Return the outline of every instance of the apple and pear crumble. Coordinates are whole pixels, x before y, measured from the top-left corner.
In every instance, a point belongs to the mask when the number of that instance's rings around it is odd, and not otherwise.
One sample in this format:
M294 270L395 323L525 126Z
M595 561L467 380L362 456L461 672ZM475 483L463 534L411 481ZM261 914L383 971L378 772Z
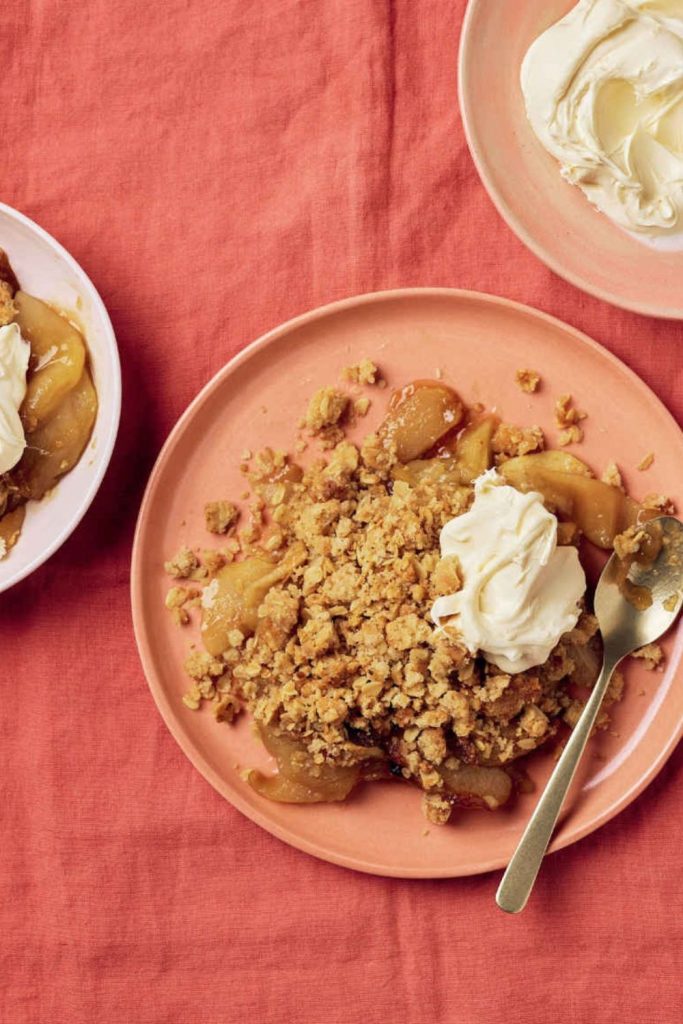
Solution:
M90 438L97 411L97 397L88 366L88 354L83 335L67 318L42 301L22 291L6 254L0 249L0 559L6 556L19 538L28 501L41 500L78 462Z
M356 446L344 433L360 412L351 395L330 386L313 395L301 426L328 454L302 467L285 452L263 449L242 465L253 496L246 516L233 503L217 499L205 508L207 530L223 535L221 549L181 550L165 566L175 581L165 602L178 622L186 623L195 607L201 614L201 645L192 648L184 667L193 682L183 699L191 710L209 702L218 721L229 721L246 708L278 769L276 775L249 770L246 781L261 795L275 801L309 803L344 800L361 781L398 778L419 786L427 819L444 824L455 806L499 809L526 780L519 761L574 724L599 670L602 646L587 602L577 547L582 538L604 549L637 542L639 523L658 513L657 501L640 507L617 486L597 479L587 465L568 451L546 450L542 430L505 423L480 408L467 409L455 391L440 380L415 381L391 395L382 425ZM367 360L343 373L344 379L358 385L376 385L381 378L373 362ZM571 431L584 417L564 395L557 404L557 426ZM538 375L526 370L519 384L532 392ZM607 704L619 698L623 680L617 672Z

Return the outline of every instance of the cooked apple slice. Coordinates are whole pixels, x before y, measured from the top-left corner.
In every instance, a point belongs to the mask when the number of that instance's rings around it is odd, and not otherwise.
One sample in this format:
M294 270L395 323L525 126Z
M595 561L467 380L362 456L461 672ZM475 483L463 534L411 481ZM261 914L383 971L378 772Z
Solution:
M21 505L0 517L0 561L18 541L25 516L25 505Z
M494 810L505 804L511 795L512 783L510 776L502 769L494 767L461 764L456 767L442 766L439 771L446 785L448 795L454 798L453 802L461 806L485 808Z
M452 389L439 381L415 381L393 395L387 415L380 428L380 435L395 442L398 460L404 463L416 459L430 449L446 434L460 424L464 414L463 403Z
M508 483L522 491L538 491L551 508L572 521L591 542L602 548L609 549L613 546L614 537L636 522L640 507L617 488L576 472L558 471L547 467L541 457L547 453L519 456L500 465L500 472Z
M349 786L340 787L336 790L315 789L295 781L280 773L273 775L266 775L257 770L250 770L247 776L248 783L258 794L274 802L305 804L342 801L348 796L356 781Z
M458 437L455 446L455 456L463 483L471 483L493 465L492 439L500 420L494 416L487 416L467 426Z
M412 487L416 487L422 484L429 485L449 485L453 487L461 486L460 470L454 458L438 458L413 460L407 463L398 465L393 470L392 475L394 479L406 482Z
M58 479L71 470L79 460L90 438L97 412L97 396L88 370L84 369L79 382L63 399L55 414L28 437L26 450L13 474L19 490L24 498L39 500L54 486Z
M24 337L31 343L31 357L26 395L21 408L21 416L27 434L35 431L55 413L65 397L79 382L84 371L86 348L80 332L62 316L45 303L19 290L14 298L18 313L16 320Z
M267 750L277 760L278 774L269 776L255 770L250 772L248 778L249 784L262 795L277 802L300 803L335 802L344 800L360 781L389 777L385 753L378 747L365 747L355 744L348 744L347 753L356 759L356 763L344 766L329 763L315 764L303 745L297 739L273 726L259 723L259 733Z
M589 466L576 456L567 451L552 449L516 458L532 459L535 466L548 470L589 477L595 476ZM503 464L508 465L510 461L518 461L514 459Z
M281 562L276 563L265 555L252 556L240 562L230 564L218 571L209 587L215 590L209 602L205 603L202 615L202 638L206 650L215 657L221 654L229 647L229 633L237 629L245 636L252 636L258 624L258 610L270 588L288 577L306 558L306 547L297 541L287 552Z
M306 789L315 790L322 794L322 799L328 801L342 800L346 797L361 778L360 765L342 766L329 763L314 764L302 744L292 737L278 731L274 728L259 725L259 733L267 750L277 761L279 773L290 781ZM372 749L368 753L369 760Z

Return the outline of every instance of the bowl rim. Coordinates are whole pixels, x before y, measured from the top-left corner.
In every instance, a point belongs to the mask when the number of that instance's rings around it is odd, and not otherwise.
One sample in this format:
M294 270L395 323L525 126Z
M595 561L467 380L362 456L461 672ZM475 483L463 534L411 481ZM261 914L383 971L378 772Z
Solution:
M557 275L580 290L616 307L657 319L672 320L683 320L683 304L678 307L668 307L629 299L607 288L603 288L569 269L538 242L505 200L496 185L492 174L488 171L482 148L479 144L474 126L476 118L476 108L468 89L468 81L471 53L470 43L473 33L473 24L476 13L488 0L468 0L461 31L458 55L457 88L460 112L467 144L478 175L492 203L506 224L536 257Z
M266 811L250 804L236 791L227 794L223 779L178 725L171 704L156 675L144 620L143 574L145 569L144 534L148 527L157 482L172 455L177 440L195 413L239 366L272 342L305 325L351 308L379 302L428 296L476 300L513 310L569 332L579 341L614 365L647 400L656 404L661 414L680 431L677 421L663 401L633 370L609 349L579 329L555 316L522 302L479 290L437 286L411 286L355 294L306 310L267 330L230 357L199 390L176 420L163 443L147 480L136 523L130 560L130 596L133 631L143 674L155 705L166 727L190 763L224 800L258 826L288 845L316 858L345 868L373 875L411 879L445 879L483 874L504 868L508 859L493 855L482 861L472 861L456 870L449 869L387 867L370 859L321 849L316 842L292 833L288 827L271 821ZM603 827L634 801L660 773L683 736L683 722L681 718L651 763L635 782L592 818L555 835L548 848L549 855L570 846ZM677 647L683 647L682 634L677 641Z
M96 287L86 272L59 241L28 216L0 201L0 213L17 222L49 246L83 283L97 314L100 318L112 364L112 379L108 382L111 410L106 435L98 437L94 471L89 483L75 506L73 514L65 525L45 547L41 549L31 561L20 570L10 574L6 580L0 580L0 595L28 576L41 566L63 545L83 519L98 491L111 460L118 434L122 402L122 389L121 366L116 336L106 307Z

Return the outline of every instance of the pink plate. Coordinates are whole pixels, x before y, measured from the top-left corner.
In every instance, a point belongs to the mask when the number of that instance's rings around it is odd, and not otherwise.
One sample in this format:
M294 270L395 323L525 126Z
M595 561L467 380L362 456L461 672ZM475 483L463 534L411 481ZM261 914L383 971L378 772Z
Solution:
M500 214L524 243L554 271L578 287L615 305L653 316L683 319L683 251L669 252L655 250L634 239L593 208L580 190L561 179L558 163L541 145L527 121L519 79L522 59L533 40L574 6L574 0L517 0L469 0L461 38L459 74L460 105L469 146L481 178Z
M391 387L434 374L438 367L469 404L481 401L518 425L542 424L553 436L553 399L568 390L589 414L582 453L598 471L611 459L617 459L636 498L656 490L682 501L683 436L666 409L634 374L600 346L561 322L521 305L487 295L444 289L418 289L359 296L306 314L266 334L229 363L196 398L171 433L151 476L138 521L132 564L132 604L137 642L152 693L170 730L195 767L239 810L284 841L329 861L366 872L405 877L443 877L479 873L507 863L535 800L525 795L500 813L459 812L451 825L426 829L418 791L399 783L367 784L345 803L304 807L271 803L255 794L241 778L240 768L272 764L244 718L236 726L218 725L208 711L190 712L180 700L189 685L181 667L190 643L197 638L196 625L179 629L163 606L169 584L162 563L182 545L212 546L203 524L203 505L210 499L239 497L245 486L238 467L241 451L269 445L293 448L297 423L311 394L320 386L336 382L343 367L368 355L380 364ZM667 641L668 659L664 673L648 673L636 664L629 667L627 696L616 712L614 734L601 734L586 755L583 775L552 848L564 847L599 827L629 803L661 769L683 729L683 687L675 685L683 644L683 630ZM537 368L545 382L539 395L524 395L514 383L516 368ZM372 388L373 406L357 434L372 430L382 417L389 392ZM549 756L537 756L530 769L539 782L548 775ZM644 474L633 469L650 448L658 453L653 467Z

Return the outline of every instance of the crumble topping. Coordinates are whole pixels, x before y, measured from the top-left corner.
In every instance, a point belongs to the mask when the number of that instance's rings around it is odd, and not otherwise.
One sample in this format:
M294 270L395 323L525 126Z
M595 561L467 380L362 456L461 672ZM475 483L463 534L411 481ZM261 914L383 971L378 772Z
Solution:
M648 670L653 671L661 665L664 659L664 653L660 645L656 643L651 643L640 648L632 653L632 657L643 660L645 666Z
M349 401L348 396L332 387L323 387L314 394L309 403L305 418L305 426L312 435L320 434L326 427L337 425L347 409Z
M13 290L8 282L0 279L0 326L5 326L11 323L17 315L17 309L13 299Z
M602 482L624 491L623 480L619 469L616 463L612 460L607 466L601 477Z
M453 802L443 780L449 765L505 765L547 741L576 702L566 689L578 666L597 662L596 619L584 612L574 630L562 638L545 665L512 676L469 654L448 628L436 631L428 615L432 603L439 594L455 592L462 583L457 558L440 559L439 533L447 521L467 510L473 498L473 487L436 479L409 483L392 475L398 465L394 446L373 433L359 447L342 437L327 456L285 480L281 474L294 468L283 452L257 451L248 474L261 520L277 528L277 547L298 554L287 567L288 554L279 564L281 576L260 600L253 636L231 630L218 657L194 650L184 666L193 684L183 700L192 709L210 700L218 720L230 720L240 706L247 706L258 727L273 727L296 740L314 766L357 764L359 751L379 743L388 747L397 774L418 783L425 792L424 810L432 822L445 822ZM337 425L347 409L348 399L329 387L314 394L306 419L308 428L319 433ZM502 458L543 449L542 430L501 424L493 437L493 451ZM193 571L192 553L185 551L173 561L173 570Z
M493 451L499 461L543 450L545 446L543 431L537 426L523 428L507 423L501 423L496 429L492 441Z
M168 561L164 563L164 569L167 574L177 579L183 579L190 578L192 575L200 566L199 560L193 551L186 547L183 547Z
M235 525L240 515L239 510L232 502L221 500L208 502L205 506L204 511L206 527L209 532L217 534L225 534Z
M636 525L630 527L625 531L614 538L614 551L621 560L628 560L630 556L637 554L641 549L641 545L648 542L649 536L647 531L640 526Z
M575 424L587 418L587 413L576 408L573 404L573 398L571 394L567 393L558 397L555 404L555 417L557 426L561 428L565 428Z
M201 597L201 593L198 589L175 586L168 590L165 600L165 606L170 612L177 625L186 625L190 622L190 617L187 606L196 607L199 603Z
M380 376L380 372L379 368L373 361L366 357L362 359L359 363L345 367L342 371L342 379L354 383L362 385L373 385L379 382Z
M655 456L653 452L651 452L646 455L643 458L638 464L636 468L640 471L645 471L651 467L655 460Z
M518 369L515 375L515 379L517 384L523 392L531 394L537 391L541 382L541 377L536 371L529 369Z
M207 650L191 650L184 667L191 683L182 700L193 711L208 702L217 721L229 722L246 707L262 737L273 736L295 749L291 764L303 766L311 778L325 779L330 772L351 772L378 756L376 771L361 778L387 778L391 772L423 789L423 812L435 825L447 822L454 804L495 807L506 801L506 793L454 789L453 778L468 770L496 771L506 780L522 778L518 770L505 774L514 761L555 738L563 722L573 726L585 705L582 693L591 688L600 664L600 645L595 617L584 609L575 628L563 636L545 663L512 675L468 652L452 628L435 629L428 612L437 596L456 593L464 582L457 557L440 558L439 534L446 522L470 508L474 487L427 455L401 463L395 436L381 428L356 445L345 438L344 425L367 412L370 402L327 386L314 393L300 426L320 441L327 454L303 468L282 452L267 448L243 459L242 471L253 489L247 524L218 551L182 549L165 567L178 580L211 579L201 595L203 643L217 599L252 606L252 621L233 625ZM488 466L545 449L542 428L493 423ZM556 420L570 443L583 437L579 422L586 417L565 394L556 402ZM166 600L170 611L184 623L199 602L198 592L186 586L171 587ZM366 359L342 374L354 384L376 384L377 366ZM613 543L621 557L637 552L646 532L633 526ZM618 671L613 677L596 728L609 727L609 705L620 698L625 680ZM240 553L261 566L255 583L236 582ZM535 391L541 378L533 370L520 371L516 380L523 390ZM617 465L609 464L602 481L624 490ZM576 524L564 523L563 542L576 542L580 532ZM672 507L662 495L650 495L650 509ZM656 652L643 649L643 661L657 665ZM236 513L222 534L236 523L237 507L220 502ZM222 510L206 526L231 517Z
M558 435L557 442L560 447L565 447L571 444L579 443L583 440L584 436L582 428L576 424L574 424L561 431Z
M661 494L652 493L645 496L641 503L643 508L663 514L671 515L675 513L675 505L673 501L666 496Z
M562 447L581 442L584 437L584 431L578 424L587 418L587 413L576 408L573 404L573 396L567 393L559 396L555 404L555 418L557 426L561 428L558 438L558 445Z

